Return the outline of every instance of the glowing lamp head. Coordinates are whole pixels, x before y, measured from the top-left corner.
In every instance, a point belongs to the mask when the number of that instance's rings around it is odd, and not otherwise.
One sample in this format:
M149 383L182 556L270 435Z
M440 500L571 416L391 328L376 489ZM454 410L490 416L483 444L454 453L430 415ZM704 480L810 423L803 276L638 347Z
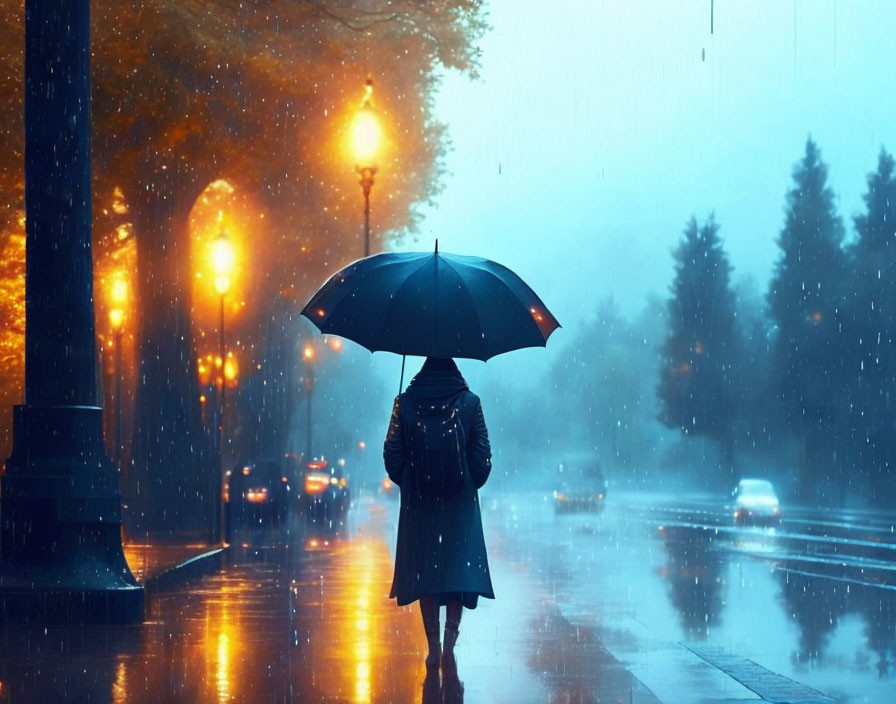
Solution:
M303 352L303 357L305 361L309 362L313 360L315 355L314 348L310 345L305 345Z
M369 105L363 105L356 115L352 126L351 135L352 150L357 164L363 167L374 166L381 139L381 128L377 117Z
M372 108L372 101L373 81L369 77L366 82L364 96L359 110L356 114L351 131L351 144L356 163L359 168L375 168L375 162L381 139L381 129L378 118Z
M216 291L222 295L229 290L231 282L231 277L235 264L235 252L233 244L223 231L211 242L211 261L213 270L215 275L214 279Z
M112 329L117 332L120 331L123 325L124 315L124 311L119 308L115 308L109 311L109 319Z

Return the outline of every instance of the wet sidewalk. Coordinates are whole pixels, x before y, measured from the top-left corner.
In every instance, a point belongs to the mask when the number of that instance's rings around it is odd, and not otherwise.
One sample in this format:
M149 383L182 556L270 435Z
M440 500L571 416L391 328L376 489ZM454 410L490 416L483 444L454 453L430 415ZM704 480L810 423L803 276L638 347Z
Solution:
M608 589L580 558L557 547L577 534L557 529L544 547L513 518L513 510L498 506L485 512L486 528L496 600L481 599L476 610L464 613L457 649L457 681L441 682L424 667L426 642L417 605L399 608L389 599L397 504L367 499L353 506L345 530L312 535L298 519L282 531L244 535L227 551L210 550L202 543L156 544L128 541L125 551L135 573L148 590L146 619L142 625L119 627L23 626L0 629L0 704L51 702L175 703L204 704L234 702L392 704L460 703L473 704L581 703L682 704L773 701L830 702L828 698L728 652L663 639L631 616L626 624L615 617ZM580 605L568 588L574 581L588 599ZM213 570L191 580L188 571L198 566ZM603 594L604 604L594 613L585 608ZM611 570L607 579L622 578Z
M490 541L490 563L497 599L480 599L478 609L464 612L457 648L457 674L462 686L440 687L438 676L428 676L424 663L426 642L417 605L399 608L388 598L393 564L394 507L374 503L365 507L366 517L348 541L319 546L306 554L306 569L291 585L296 642L307 646L303 684L314 686L294 701L373 702L455 702L503 704L534 702L624 702L628 704L659 704L659 700L605 649L593 632L571 625L562 615L542 574L509 557L497 535Z
M587 630L570 625L552 600L552 585L539 571L510 558L497 538L490 547L497 600L481 600L479 608L464 615L457 652L459 686L444 687L425 672L426 642L417 608L399 608L387 597L392 576L395 505L370 502L352 508L351 525L341 534L309 536L300 526L262 540L240 541L228 551L223 569L172 588L149 589L145 623L126 627L11 627L0 633L0 704L57 702L168 703L294 703L415 704L450 701L471 704L525 704L529 702L616 702L656 704L656 700ZM168 566L203 555L203 545L158 546L129 542L128 557L143 582L154 583Z

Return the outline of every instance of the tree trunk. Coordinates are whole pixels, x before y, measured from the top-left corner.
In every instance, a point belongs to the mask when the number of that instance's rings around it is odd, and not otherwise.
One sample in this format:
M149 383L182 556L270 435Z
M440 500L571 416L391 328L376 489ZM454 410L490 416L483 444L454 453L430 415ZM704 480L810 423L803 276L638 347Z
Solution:
M204 531L211 520L207 472L216 469L202 429L190 316L189 217L193 204L205 185L189 167L172 158L168 163L158 165L133 192L140 198L132 204L138 249L138 302L140 314L133 470L136 526L140 532L173 536Z

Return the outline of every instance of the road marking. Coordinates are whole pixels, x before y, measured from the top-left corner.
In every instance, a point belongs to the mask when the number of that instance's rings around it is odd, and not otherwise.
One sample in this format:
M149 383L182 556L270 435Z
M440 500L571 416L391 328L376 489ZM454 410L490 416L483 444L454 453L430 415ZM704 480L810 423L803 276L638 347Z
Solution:
M835 700L814 689L769 670L748 659L727 653L721 648L682 643L682 645L699 657L742 684L769 702L784 704L837 704Z

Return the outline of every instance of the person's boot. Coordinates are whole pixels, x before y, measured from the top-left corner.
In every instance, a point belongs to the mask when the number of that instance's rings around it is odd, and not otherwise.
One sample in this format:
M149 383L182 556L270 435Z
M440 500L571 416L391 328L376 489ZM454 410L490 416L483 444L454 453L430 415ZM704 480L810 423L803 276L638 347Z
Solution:
M459 634L459 622L446 621L445 625L442 657L441 662L443 667L452 668L456 668L456 660L454 652L454 648Z
M425 628L429 651L425 661L427 668L438 667L441 661L442 653L440 640L439 625L437 620L434 628Z

